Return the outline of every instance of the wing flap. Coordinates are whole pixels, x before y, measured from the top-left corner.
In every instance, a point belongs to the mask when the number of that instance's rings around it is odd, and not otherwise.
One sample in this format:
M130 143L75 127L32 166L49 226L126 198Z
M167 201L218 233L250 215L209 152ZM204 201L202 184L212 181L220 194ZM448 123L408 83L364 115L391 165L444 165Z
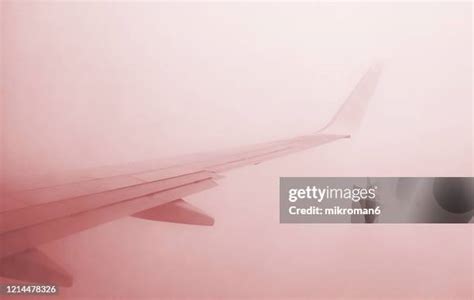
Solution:
M138 218L150 220L186 224L195 225L199 225L212 226L214 223L214 219L210 216L200 209L188 203L181 199L179 199L168 203L139 212L131 216Z

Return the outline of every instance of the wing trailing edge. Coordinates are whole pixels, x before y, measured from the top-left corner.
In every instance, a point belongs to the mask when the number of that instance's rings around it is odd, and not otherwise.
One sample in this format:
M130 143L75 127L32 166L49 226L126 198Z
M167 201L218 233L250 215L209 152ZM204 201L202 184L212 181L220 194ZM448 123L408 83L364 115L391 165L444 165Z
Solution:
M120 218L129 216L144 210L152 208L214 187L217 185L211 178L194 182L184 183L171 189L157 192L156 193L122 201L83 212L70 215L10 231L0 235L0 258L6 257L35 247L44 243L70 235Z

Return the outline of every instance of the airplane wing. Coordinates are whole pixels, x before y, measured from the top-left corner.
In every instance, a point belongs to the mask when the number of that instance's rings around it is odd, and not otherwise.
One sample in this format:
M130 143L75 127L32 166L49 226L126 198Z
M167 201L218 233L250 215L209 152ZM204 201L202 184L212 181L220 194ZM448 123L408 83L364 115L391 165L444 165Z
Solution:
M244 166L252 165L348 137L360 122L381 74L381 67L377 65L370 68L362 77L338 112L325 128L314 133L245 147L229 151L201 154L185 157L176 165L176 160L168 162L156 161L107 167L84 171L69 177L51 178L46 184L41 181L21 181L14 184L2 200L4 208L0 213L0 276L27 281L49 283L53 282L70 287L73 278L37 249L39 245L124 217L130 216L151 220L200 225L213 225L214 220L204 212L181 199L187 196L214 187L224 172Z

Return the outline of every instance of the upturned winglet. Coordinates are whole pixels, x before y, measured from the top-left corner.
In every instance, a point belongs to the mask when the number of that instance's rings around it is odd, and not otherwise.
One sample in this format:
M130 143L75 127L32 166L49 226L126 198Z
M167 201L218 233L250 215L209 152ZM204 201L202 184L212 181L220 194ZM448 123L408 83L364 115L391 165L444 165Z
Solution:
M368 103L376 88L382 71L382 65L379 63L371 66L365 73L356 85L344 103L328 124L316 133L347 135L349 138L360 125L365 113Z

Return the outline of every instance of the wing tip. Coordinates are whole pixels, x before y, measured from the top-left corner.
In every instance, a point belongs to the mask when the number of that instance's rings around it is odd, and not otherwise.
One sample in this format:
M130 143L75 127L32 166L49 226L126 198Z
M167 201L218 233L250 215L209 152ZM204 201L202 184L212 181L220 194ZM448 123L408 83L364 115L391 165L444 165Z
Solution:
M379 61L373 63L367 70L355 86L345 101L327 125L321 129L316 133L333 134L339 134L346 135L348 139L356 129L360 126L369 102L375 91L384 66L383 62Z

